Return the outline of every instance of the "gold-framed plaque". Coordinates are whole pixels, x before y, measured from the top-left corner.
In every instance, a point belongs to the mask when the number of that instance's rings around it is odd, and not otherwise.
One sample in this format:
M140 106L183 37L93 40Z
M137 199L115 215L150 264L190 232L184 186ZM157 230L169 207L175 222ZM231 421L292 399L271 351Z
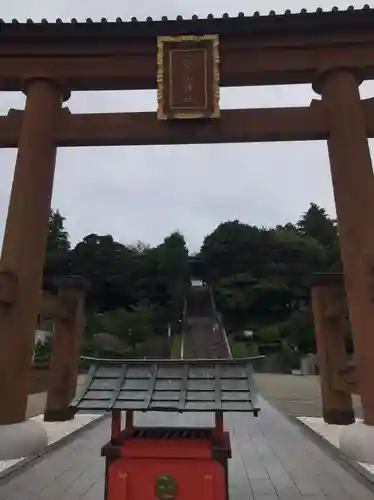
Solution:
M159 36L157 42L157 61L158 119L163 120L190 119L205 119L218 118L220 114L219 101L220 97L219 58L219 35L205 35L201 36L187 35L185 36Z

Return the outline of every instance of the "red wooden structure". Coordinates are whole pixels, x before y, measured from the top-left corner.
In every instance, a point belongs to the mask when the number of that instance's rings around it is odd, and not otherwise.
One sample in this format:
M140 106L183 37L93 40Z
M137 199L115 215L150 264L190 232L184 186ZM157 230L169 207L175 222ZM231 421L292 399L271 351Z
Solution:
M153 20L123 22L120 17L114 22L78 22L75 18L70 23L41 21L0 23L0 91L23 91L27 97L24 110L10 110L6 116L0 116L0 148L18 148L10 201L0 260L0 332L0 365L3 374L0 378L0 426L18 423L25 419L29 384L32 344L40 296L57 149L63 147L123 145L231 143L273 141L327 140L338 223L345 287L354 343L357 377L362 403L365 424L374 426L374 345L373 268L374 264L373 199L373 169L368 137L374 137L374 99L360 99L359 87L363 80L374 80L374 9L366 6L360 10L355 9L309 12L277 14L228 17L199 19ZM267 109L219 109L219 93L221 87L285 84L311 84L322 99L313 100L310 106ZM63 105L72 91L157 89L158 112L74 114Z
M250 360L227 360L125 360L94 360L88 378L87 384L72 405L75 410L112 411L111 441L102 447L102 455L106 457L105 500L228 500L228 460L231 456L230 435L224 430L223 411L240 411L252 412L256 417L259 411L254 402L251 365ZM163 427L135 426L133 416L136 410L140 411L189 412L214 412L216 425L209 427ZM126 410L126 423L122 430L122 410Z
M349 425L355 422L355 417L352 398L352 394L360 394L360 386L358 378L357 361L354 356L350 357L347 352L346 343L347 330L350 329L346 296L344 288L344 276L339 273L321 273L312 275L311 292L319 368L321 388L323 417L326 423L338 425Z

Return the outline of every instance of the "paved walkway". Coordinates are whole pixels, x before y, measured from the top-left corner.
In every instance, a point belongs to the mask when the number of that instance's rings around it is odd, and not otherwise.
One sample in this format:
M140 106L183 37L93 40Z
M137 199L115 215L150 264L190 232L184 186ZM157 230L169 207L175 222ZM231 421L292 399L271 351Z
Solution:
M307 437L297 425L292 424L276 410L261 401L263 410L259 418L255 419L248 415L233 414L226 417L226 426L230 428L233 448L233 457L230 462L230 500L323 500L374 500L374 493L370 491ZM46 455L41 459L6 483L0 481L0 500L104 500L104 459L100 457L100 446L109 439L109 421L106 419L93 428L83 432L74 441ZM206 414L173 415L156 414L154 415L140 415L137 420L141 424L152 422L156 425L179 425L206 425L211 422Z
M268 401L282 412L287 415L306 417L322 417L322 402L320 386L320 380L318 376L287 375L285 374L269 374L257 373L255 376L256 385L258 390ZM362 410L360 397L354 394L352 398L356 417L362 418Z

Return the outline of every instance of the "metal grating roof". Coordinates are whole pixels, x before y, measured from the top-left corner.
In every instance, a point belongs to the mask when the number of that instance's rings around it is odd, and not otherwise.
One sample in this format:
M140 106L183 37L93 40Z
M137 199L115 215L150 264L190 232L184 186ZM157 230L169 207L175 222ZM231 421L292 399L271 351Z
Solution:
M259 410L256 405L251 363L255 358L231 360L103 360L92 358L84 358L92 362L85 385L71 405L74 410L109 411L114 409L139 411L210 412L218 411L253 412L256 416Z

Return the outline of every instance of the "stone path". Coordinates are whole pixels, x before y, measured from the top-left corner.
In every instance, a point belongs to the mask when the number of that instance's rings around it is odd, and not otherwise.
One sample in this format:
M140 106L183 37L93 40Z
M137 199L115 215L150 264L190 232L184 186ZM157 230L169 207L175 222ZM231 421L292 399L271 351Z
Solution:
M260 404L263 409L261 416L257 420L246 414L234 414L226 416L226 426L230 429L233 449L233 457L230 462L230 500L357 500L374 500L374 493L344 469L342 465L329 456L296 425L291 423L277 411L261 400ZM75 440L45 456L7 482L0 482L0 500L104 500L104 459L100 457L100 448L109 438L109 420L106 419L93 428L83 431ZM137 423L145 425L151 421L154 425L206 425L210 423L211 416L201 414L175 415L169 414L137 415Z
M75 416L74 420L62 422L45 422L43 413L31 419L41 424L44 428L47 434L48 440L48 446L53 444L68 436L84 427L100 417L100 415L94 414L82 414L82 413ZM26 460L27 458L23 457L18 459L0 461L0 476L10 468Z
M215 358L229 358L228 345L217 319L210 289L208 286L194 288L193 287L187 297L186 322L188 326L184 332L183 337L183 357L187 359L200 358L200 359Z
M339 449L339 440L340 434L345 427L340 425L330 425L324 422L323 418L307 417L297 417L301 422L312 430L332 445L337 449ZM374 479L374 465L372 464L357 462L360 466L367 470L371 475ZM363 419L356 419L356 422L363 422Z
M322 413L321 394L319 376L313 376L290 375L280 374L269 374L257 373L255 376L256 386L260 394L274 406L278 408L283 414L299 417L321 417ZM353 402L356 418L362 418L362 409L359 396L353 394Z
M228 350L223 338L222 334L214 318L189 318L189 331L183 335L184 349L184 358L189 359L199 358L204 359L211 358L216 359L229 358Z

